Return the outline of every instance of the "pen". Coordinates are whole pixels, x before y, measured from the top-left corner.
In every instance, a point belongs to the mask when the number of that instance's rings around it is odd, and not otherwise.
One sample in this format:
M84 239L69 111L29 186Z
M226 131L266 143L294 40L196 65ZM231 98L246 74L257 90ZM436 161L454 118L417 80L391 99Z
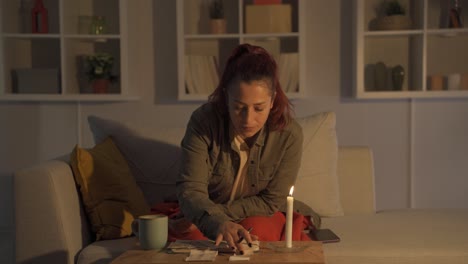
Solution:
M242 235L236 243L241 243L244 238ZM249 234L253 229L253 227L250 227L247 231Z

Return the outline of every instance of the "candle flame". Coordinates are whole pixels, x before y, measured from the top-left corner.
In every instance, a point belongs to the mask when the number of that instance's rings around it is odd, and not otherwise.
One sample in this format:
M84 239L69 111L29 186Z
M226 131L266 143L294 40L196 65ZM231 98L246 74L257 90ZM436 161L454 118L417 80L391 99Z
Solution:
M294 187L293 185L290 189L289 194L289 196L292 196L293 195Z

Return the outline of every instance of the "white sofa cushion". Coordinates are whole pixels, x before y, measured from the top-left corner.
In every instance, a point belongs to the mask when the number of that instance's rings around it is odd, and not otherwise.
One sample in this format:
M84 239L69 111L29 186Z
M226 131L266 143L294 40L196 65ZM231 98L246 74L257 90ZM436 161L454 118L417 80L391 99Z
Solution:
M88 121L96 144L110 135L129 163L130 168L137 182L150 205L165 200L176 199L171 195L175 193L174 185L179 163L179 144L185 132L185 128L153 129L153 133L142 134L117 121L102 118L95 116L89 116ZM334 112L323 112L296 119L302 127L304 136L302 163L295 186L294 197L308 205L321 216L327 217L344 215L340 200L337 171L337 154L338 150L335 127L336 119Z
M347 146L345 147L339 147L338 158L338 166L337 171L339 184L341 203L345 215L349 214L366 213L375 213L375 201L374 178L374 166L372 150L368 147L362 146Z
M361 264L404 263L422 263L426 264L437 263L468 263L468 209L403 209L385 211L374 214L364 214L346 215L341 217L321 219L323 228L330 228L341 238L341 242L324 244L324 251L328 264L336 264L343 263L350 264L357 263Z
M336 122L335 112L324 112L296 119L302 127L304 136L302 161L297 180L295 184L294 196L308 205L316 211L321 217L331 217L343 215L343 210L340 199L340 194L337 170L338 149L336 132L335 128Z

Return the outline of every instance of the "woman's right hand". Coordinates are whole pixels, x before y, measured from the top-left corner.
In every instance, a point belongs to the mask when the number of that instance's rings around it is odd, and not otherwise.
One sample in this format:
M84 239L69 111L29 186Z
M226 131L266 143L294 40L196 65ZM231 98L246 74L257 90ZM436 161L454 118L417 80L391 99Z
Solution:
M241 242L245 239L250 246L254 239L255 240L258 238L254 235L251 235L248 230L247 230L241 225L230 221L226 221L219 228L217 237L215 243L218 246L223 240L226 241L231 248L236 249L242 254L243 250L244 250Z

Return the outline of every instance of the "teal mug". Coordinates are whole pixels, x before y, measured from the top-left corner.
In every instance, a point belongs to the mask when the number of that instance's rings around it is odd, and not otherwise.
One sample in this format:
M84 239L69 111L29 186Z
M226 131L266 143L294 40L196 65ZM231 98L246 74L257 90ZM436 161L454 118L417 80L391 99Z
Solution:
M143 249L148 250L156 249L158 250L164 248L167 242L168 236L168 218L166 215L158 214L151 215L144 215L140 216L132 222L132 231L135 236L139 239L140 245Z

